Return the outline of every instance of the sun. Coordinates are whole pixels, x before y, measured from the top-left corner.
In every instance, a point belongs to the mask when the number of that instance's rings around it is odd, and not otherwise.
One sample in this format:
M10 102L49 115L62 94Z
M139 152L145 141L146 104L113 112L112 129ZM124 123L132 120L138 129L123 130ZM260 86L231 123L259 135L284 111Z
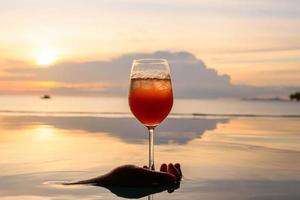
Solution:
M58 52L53 49L42 49L38 51L36 55L36 60L38 65L44 66L48 66L55 63L55 62L58 58Z

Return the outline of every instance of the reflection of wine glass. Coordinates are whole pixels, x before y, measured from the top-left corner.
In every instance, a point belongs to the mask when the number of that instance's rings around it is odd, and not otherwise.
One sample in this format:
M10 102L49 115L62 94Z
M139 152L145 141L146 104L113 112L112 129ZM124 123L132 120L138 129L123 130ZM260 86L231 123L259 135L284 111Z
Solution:
M140 59L133 61L130 78L129 104L132 112L137 119L148 128L149 132L149 168L154 169L154 148L153 140L154 128L162 122L166 118L170 111L172 107L173 103L173 97L169 66L167 60L161 59Z

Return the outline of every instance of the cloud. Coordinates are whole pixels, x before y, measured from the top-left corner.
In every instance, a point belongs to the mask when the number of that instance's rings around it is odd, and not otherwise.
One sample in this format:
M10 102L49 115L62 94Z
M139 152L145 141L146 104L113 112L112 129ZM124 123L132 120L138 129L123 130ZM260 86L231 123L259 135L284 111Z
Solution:
M294 89L288 88L283 88L259 87L236 85L231 84L230 76L226 74L220 74L215 70L207 67L204 62L197 58L193 54L184 51L180 52L160 51L152 53L142 53L126 54L108 61L95 61L80 63L62 63L46 68L27 67L21 68L7 68L5 72L13 75L13 77L17 77L25 81L42 81L64 83L68 85L73 85L79 87L49 87L46 91L54 94L77 95L104 95L123 96L127 95L131 65L133 59L140 58L164 58L168 60L171 66L172 82L175 96L182 98L215 97L249 97L263 95L287 95ZM97 90L97 85L105 84L107 86ZM93 91L87 87L80 86L80 84L85 85L91 85ZM0 78L3 82L8 76Z

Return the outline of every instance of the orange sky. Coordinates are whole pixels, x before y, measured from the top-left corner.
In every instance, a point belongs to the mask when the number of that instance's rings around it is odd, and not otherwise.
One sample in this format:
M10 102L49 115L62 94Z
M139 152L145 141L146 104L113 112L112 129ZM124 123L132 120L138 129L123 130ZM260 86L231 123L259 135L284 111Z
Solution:
M144 1L128 0L101 1L91 0L87 3L83 0L69 1L50 0L45 1L29 0L19 1L3 0L0 4L0 67L33 66L42 67L61 62L80 62L94 60L106 60L124 54L134 52L151 52L159 50L184 51L191 52L204 61L209 67L230 75L234 84L243 84L261 86L300 86L300 3L292 0L283 1L269 0L261 1L255 0L250 2L229 0L230 1L207 0L199 2L194 0L167 0L163 2L156 0L152 1L148 0ZM5 73L0 70L0 78L5 77ZM2 81L2 87L6 87Z

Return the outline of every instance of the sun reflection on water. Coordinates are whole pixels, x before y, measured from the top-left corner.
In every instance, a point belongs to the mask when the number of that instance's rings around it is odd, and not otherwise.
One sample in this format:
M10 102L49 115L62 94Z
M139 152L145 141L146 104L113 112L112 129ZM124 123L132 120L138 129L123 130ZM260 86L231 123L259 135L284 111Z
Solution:
M36 133L38 139L44 140L48 140L54 137L55 132L55 128L51 126L47 126L41 125L43 126L38 126L38 127L34 129Z

